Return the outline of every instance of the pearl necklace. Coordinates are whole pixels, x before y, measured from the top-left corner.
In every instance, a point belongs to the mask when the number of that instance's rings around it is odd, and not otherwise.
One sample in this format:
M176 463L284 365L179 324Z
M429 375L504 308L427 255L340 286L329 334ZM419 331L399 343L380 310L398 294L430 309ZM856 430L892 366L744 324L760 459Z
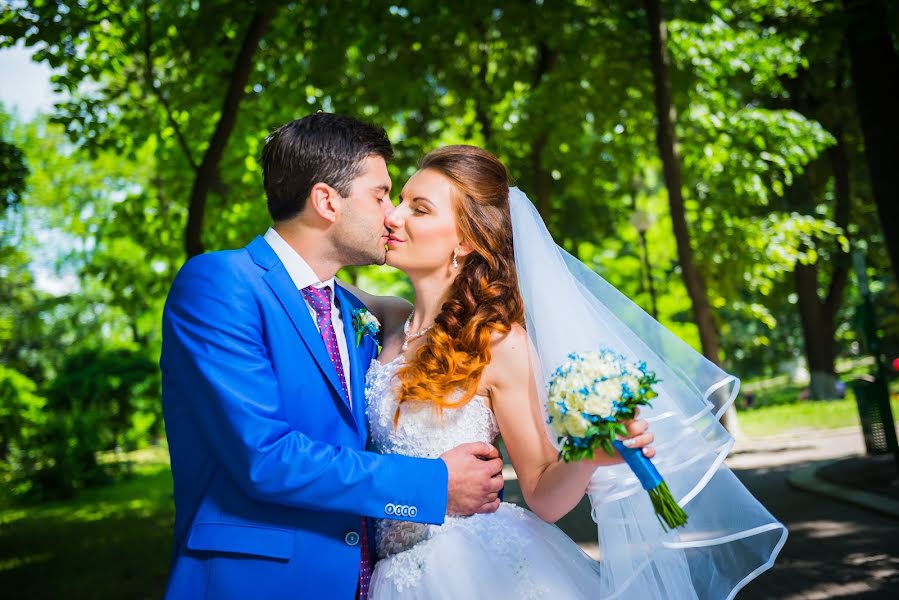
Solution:
M405 322L403 328L405 339L402 345L402 351L406 351L410 341L425 335L434 325L433 323L427 327L420 330L418 332L410 333L409 330L412 319L414 315L414 309Z

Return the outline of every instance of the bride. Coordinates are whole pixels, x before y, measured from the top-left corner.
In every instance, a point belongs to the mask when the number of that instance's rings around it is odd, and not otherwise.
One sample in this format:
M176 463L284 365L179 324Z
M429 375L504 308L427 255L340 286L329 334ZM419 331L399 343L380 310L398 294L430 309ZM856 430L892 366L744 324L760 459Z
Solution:
M596 275L555 246L532 205L518 189L510 189L506 167L490 153L472 146L449 146L428 154L401 192L400 202L385 219L390 230L386 263L407 273L415 292L414 305L358 293L381 322L383 350L366 374L366 399L372 446L379 452L434 457L463 442L503 440L530 511L506 502L495 513L449 518L441 526L386 519L377 522L375 542L378 559L370 584L370 598L610 598L620 594L638 598L729 598L772 563L786 536L786 530L750 495L722 463L733 442L716 420L736 394L736 383L636 308ZM662 377L661 393L645 418L629 422L627 443L652 458L658 449L656 464L690 518L688 526L669 533L662 531L641 488L620 458L598 453L594 461L568 464L559 461L543 407L547 376L569 352L596 349L603 344L648 363ZM552 523L570 511L588 492L598 526L601 560L594 561ZM732 395L721 400L728 384Z

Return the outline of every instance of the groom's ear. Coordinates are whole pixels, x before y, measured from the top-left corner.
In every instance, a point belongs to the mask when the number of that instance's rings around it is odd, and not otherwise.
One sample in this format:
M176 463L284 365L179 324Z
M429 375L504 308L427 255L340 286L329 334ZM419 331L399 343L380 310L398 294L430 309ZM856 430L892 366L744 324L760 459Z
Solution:
M332 223L336 221L337 215L341 208L341 197L336 190L327 184L319 182L313 185L309 195L307 208L311 210L321 218L326 220Z

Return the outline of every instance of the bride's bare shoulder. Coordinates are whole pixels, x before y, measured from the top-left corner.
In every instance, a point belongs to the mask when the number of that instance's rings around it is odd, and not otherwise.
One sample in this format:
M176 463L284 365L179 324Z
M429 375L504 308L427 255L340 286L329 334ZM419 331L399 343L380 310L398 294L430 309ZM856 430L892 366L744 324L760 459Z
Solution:
M491 342L491 358L487 374L492 387L501 387L519 377L529 375L529 363L530 357L528 336L524 327L518 324L513 324L510 331L505 334L493 334Z
M501 334L497 333L493 334L491 338L491 350L494 352L501 352L501 353L521 351L522 348L527 349L528 341L527 333L524 327L517 323L513 323L509 332Z

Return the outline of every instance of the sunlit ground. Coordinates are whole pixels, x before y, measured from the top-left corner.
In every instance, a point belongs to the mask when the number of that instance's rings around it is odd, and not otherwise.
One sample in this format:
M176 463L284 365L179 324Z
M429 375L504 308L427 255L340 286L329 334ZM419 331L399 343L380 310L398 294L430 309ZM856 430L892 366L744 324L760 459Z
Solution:
M24 507L6 508L0 512L0 588L4 597L57 599L63 597L106 598L160 598L164 587L171 547L171 532L173 513L171 498L171 480L165 448L137 453L132 458L139 461L132 476L115 484L85 491L74 500Z

